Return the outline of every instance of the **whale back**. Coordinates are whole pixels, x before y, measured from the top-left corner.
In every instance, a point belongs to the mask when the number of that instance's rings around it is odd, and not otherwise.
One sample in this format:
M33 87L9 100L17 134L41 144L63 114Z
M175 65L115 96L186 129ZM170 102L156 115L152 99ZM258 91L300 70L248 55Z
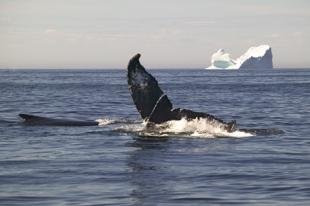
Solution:
M63 119L59 119L44 117L34 115L26 114L19 114L19 116L23 119L25 124L27 125L31 125L50 126L94 126L98 125L98 122L94 121L83 121L75 120Z

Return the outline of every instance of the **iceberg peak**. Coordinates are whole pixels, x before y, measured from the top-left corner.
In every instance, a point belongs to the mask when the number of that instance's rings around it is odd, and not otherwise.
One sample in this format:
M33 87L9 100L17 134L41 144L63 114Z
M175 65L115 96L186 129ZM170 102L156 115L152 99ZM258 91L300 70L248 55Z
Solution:
M268 45L261 45L254 47L250 47L245 53L235 60L231 58L229 53L225 52L225 50L224 49L220 49L212 55L211 62L211 66L205 69L234 69L247 68L251 69L256 68L261 68L266 69L273 68L272 55L271 47Z

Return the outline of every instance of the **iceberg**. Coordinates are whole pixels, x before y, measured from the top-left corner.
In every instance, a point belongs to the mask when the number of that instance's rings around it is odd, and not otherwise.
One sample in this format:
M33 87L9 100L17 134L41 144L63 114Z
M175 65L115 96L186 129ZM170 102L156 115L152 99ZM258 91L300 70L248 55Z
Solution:
M235 60L231 58L229 53L225 52L225 50L224 49L220 49L212 55L211 60L211 66L210 66L205 69L259 69L257 68L264 69L273 69L272 52L271 47L268 45L261 45L254 47L250 47L245 53Z

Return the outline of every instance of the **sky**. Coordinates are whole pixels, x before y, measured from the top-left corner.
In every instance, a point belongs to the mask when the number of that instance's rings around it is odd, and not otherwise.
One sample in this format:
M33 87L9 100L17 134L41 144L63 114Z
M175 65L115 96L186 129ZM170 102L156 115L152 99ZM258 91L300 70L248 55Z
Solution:
M129 59L138 52L142 54L141 61L147 68L204 68L210 65L211 55L221 48L225 49L233 58L237 58L250 47L262 44L268 44L272 47L274 66L280 68L310 68L310 0L160 0L0 0L0 68L122 68L126 67Z

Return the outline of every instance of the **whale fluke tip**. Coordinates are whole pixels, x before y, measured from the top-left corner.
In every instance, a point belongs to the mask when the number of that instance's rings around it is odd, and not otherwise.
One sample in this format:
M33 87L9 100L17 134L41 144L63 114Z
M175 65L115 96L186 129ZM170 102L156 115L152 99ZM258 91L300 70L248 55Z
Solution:
M137 54L133 56L130 60L131 63L139 61L139 59L141 56L140 52L139 54L138 52Z
M128 65L127 68L128 71L135 71L137 67L139 67L143 68L144 67L140 64L139 59L141 56L140 52L139 54L138 52L137 54L133 56L130 60Z
M141 56L140 52L139 54L138 52L134 57L135 59L135 57L139 59Z

